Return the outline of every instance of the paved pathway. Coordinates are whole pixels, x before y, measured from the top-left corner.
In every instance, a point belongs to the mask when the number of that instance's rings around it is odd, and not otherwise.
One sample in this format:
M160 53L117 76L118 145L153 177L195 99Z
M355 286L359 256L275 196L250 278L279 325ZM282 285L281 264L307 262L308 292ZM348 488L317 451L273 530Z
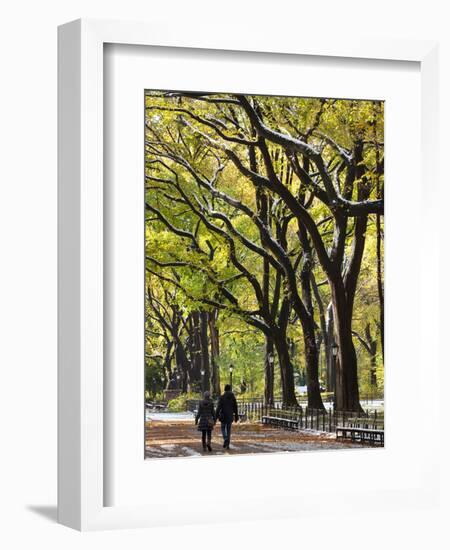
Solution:
M151 420L146 422L146 458L155 458L174 457L223 455L297 451L328 450L333 450L349 448L361 448L361 444L337 441L334 434L326 434L309 431L290 431L248 422L233 424L231 445L229 450L223 449L220 425L218 423L213 431L212 445L213 453L202 453L201 434L197 429L192 419L162 420Z

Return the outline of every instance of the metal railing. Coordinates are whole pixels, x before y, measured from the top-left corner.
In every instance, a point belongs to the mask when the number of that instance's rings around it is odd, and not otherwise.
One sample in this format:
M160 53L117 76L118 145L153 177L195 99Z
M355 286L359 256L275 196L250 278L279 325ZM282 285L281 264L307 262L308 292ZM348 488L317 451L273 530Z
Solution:
M370 429L384 429L384 413L376 410L366 410L363 414L353 411L340 411L320 409L315 409L307 407L288 407L276 404L272 406L265 405L261 402L254 402L250 403L240 402L238 404L239 414L249 420L256 421L262 421L263 417L270 417L295 421L298 425L298 429L307 429L326 432L335 432L337 426L343 426L360 427Z
M384 429L384 411L366 409L363 414L355 411L337 411L331 408L327 409L317 409L304 406L284 406L281 400L277 400L271 405L266 405L261 399L253 398L245 399L237 398L238 408L238 412L241 419L256 422L262 422L263 417L273 417L297 421L299 429L314 430L326 432L335 432L337 426L348 427L358 427L370 429ZM194 399L186 401L186 409L193 412L197 410L199 400ZM216 400L213 404L217 405Z

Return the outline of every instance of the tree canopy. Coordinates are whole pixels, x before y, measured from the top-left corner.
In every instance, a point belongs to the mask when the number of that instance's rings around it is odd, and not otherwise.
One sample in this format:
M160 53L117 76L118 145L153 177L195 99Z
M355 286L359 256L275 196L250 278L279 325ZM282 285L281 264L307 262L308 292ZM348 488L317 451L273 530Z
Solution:
M322 408L321 388L334 392L337 409L359 410L361 389L383 389L383 267L384 103L372 101L177 92L146 91L145 100L146 303L146 364L152 380L160 387L175 386L186 392L210 388L217 394L231 364L244 390L262 395L269 404L278 392L287 405L297 405L296 387L306 384L309 407Z

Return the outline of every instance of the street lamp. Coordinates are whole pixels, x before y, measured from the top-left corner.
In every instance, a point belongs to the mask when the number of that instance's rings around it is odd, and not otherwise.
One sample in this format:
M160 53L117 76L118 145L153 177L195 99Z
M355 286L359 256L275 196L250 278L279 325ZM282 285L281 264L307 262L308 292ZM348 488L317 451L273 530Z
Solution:
M201 372L201 381L202 389L202 393L204 393L204 380L205 370L202 369Z
M332 351L333 357L337 358L336 357L338 354L339 347L337 343L335 341L332 345Z
M229 369L230 377L230 385L232 389L232 383L233 371L233 367L234 369L233 365L230 365Z
M273 365L274 361L274 357L273 353L269 353L268 357L268 361L270 365Z

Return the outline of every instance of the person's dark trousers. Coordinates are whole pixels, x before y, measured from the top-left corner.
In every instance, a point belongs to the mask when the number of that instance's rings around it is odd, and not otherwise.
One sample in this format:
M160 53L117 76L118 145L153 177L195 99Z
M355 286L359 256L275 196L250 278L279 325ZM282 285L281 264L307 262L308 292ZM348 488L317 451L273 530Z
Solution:
M209 446L211 443L211 430L209 429L207 430L202 430L202 443L203 447L206 447L207 443Z
M229 445L231 436L231 427L232 423L228 423L221 423L221 427L222 435L224 440L224 444Z

